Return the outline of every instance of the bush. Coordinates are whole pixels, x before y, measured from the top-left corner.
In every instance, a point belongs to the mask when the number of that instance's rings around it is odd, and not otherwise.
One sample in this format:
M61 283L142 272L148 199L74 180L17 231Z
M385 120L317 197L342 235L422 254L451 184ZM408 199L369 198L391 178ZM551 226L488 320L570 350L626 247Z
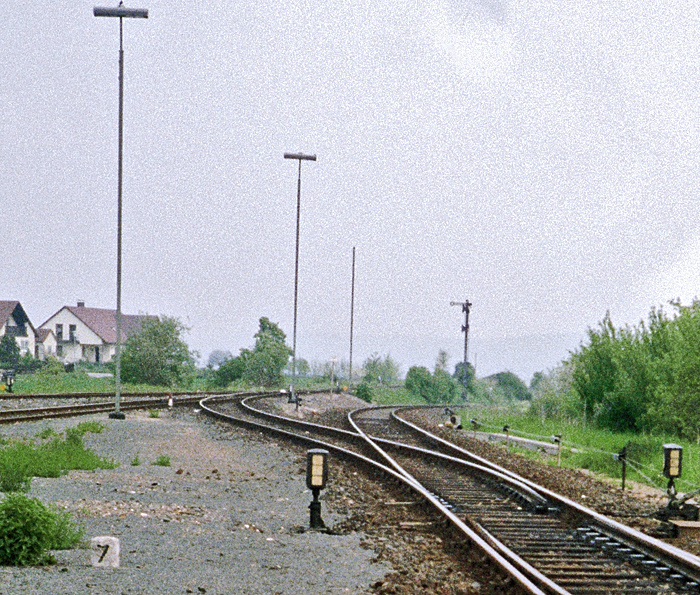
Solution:
M0 504L0 564L22 566L53 563L55 559L47 552L52 549L64 549L75 546L82 538L82 531L75 526L66 513L57 512L48 508L37 499L18 494L9 494Z
M99 456L84 447L83 438L86 431L99 431L102 426L97 422L84 422L76 427L67 429L65 440L49 431L43 430L39 435L50 440L37 445L33 443L12 442L0 449L0 492L25 492L29 490L31 478L35 476L44 477L58 477L73 469L93 470L97 468L107 469L116 467L115 463Z
M14 492L29 492L31 485L31 480L33 475L30 470L28 460L24 458L2 457L0 460L0 491L7 493Z
M357 387L355 391L355 395L359 398L368 403L372 403L373 392L372 388L367 382L361 382Z

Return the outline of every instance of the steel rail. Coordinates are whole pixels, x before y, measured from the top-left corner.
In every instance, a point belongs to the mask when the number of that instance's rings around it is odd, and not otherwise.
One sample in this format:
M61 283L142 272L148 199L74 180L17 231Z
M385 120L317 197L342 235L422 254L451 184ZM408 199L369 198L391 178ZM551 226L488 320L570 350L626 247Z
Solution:
M294 440L333 451L381 471L405 485L429 503L456 529L472 543L478 547L503 573L517 584L529 595L545 595L554 593L558 595L569 595L567 591L563 590L552 584L550 588L544 590L516 567L508 558L490 544L487 539L463 522L455 513L445 506L428 490L405 474L385 465L379 461L333 443L312 438L310 433L300 434L265 424L218 411L209 406L211 402L225 400L217 397L207 397L200 402L200 406L204 412L215 418L242 425L257 430L272 432ZM276 422L296 426L310 430L315 429L325 432L337 432L337 435L355 442L360 435L337 428L292 419L256 409L253 414L259 417L268 417ZM266 397L260 396L240 401L240 405L250 411L250 404L244 402ZM546 576L542 581L547 582Z
M0 392L0 401L56 399L55 400L93 398L102 398L106 399L114 396L114 391L110 392L87 392L65 393L37 393L29 394ZM153 391L151 392L121 392L122 397L137 398L143 398L148 397L159 398L171 396L194 396L199 395L201 400L202 396L216 395L221 394L221 391Z
M64 405L17 409L8 409L0 411L0 424L4 424L45 419L80 416L112 411L114 407L113 401L105 402ZM161 396L142 399L134 399L123 401L121 405L121 409L134 410L147 408L152 409L161 409L169 407L171 400L173 407L197 404L202 398L201 393L181 393L176 396Z
M655 547L621 540L619 534L602 534L587 527L576 535L597 543L604 542L607 548L615 545L620 553L627 552L628 558L643 557L645 565L654 564L655 569L663 568L673 579L676 583L685 583L684 587L692 587L695 572L691 569L670 563L665 554ZM482 475L492 473L501 482L500 489L506 488L512 491L533 509L541 512L547 509L547 502L543 495L534 493L539 486L523 479L512 473L495 465L484 459L479 459L484 465L473 464L472 470ZM376 444L386 448L401 449L440 460L443 464L448 462L455 466L468 467L470 456L460 453L461 458L454 457L428 449L378 437L374 434L371 438ZM277 415L255 409L247 403L257 398L244 400L242 404L259 416L271 416L281 423L292 424L308 431L317 431L323 426L325 432L339 432L357 439L357 434L343 430L335 430L329 427ZM532 566L521 557L516 555L504 545L498 544L497 548L513 558L514 563L528 573L532 573ZM366 411L376 412L383 411L395 418L394 410L399 409L395 406L378 407L362 408L357 412ZM481 525L475 522L473 527L493 545L495 537ZM581 506L577 511L587 517L589 523L595 521L585 513L598 514ZM414 432L418 435L420 443L435 443L420 432ZM565 503L552 498L557 505L566 507ZM538 576L538 580L545 585L548 579ZM377 453L376 445L372 445L373 450ZM409 479L417 479L409 474ZM639 553L644 551L646 558ZM447 446L454 446L448 442ZM660 559L663 563L657 563ZM384 459L389 461L390 457ZM641 534L642 538L647 537Z
M425 438L448 449L457 455L462 456L517 479L535 490L547 498L594 521L599 528L610 537L617 538L623 538L626 544L641 550L651 556L662 557L665 563L674 565L678 569L691 574L700 585L700 557L650 536L603 515L570 499L560 495L512 472L426 430L417 425L402 418L399 414L414 409L428 409L443 408L444 406L430 406L426 407L397 407L392 415L395 420L418 433Z
M569 591L559 586L546 576L528 564L519 556L504 544L493 538L488 541L459 517L453 513L450 505L443 500L440 500L415 477L410 473L383 448L379 445L379 441L363 431L355 417L360 414L369 410L391 409L391 407L363 408L351 411L347 418L357 433L364 437L368 444L399 473L405 477L411 482L419 486L421 490L427 494L426 498L445 516L466 535L472 540L476 537L488 546L489 552L498 553L500 558L507 562L509 567L517 569L518 575L523 577L529 583L534 585L539 589L545 589L547 593L553 593L559 595L570 595ZM411 450L427 455L434 455L428 451L411 446ZM394 445L401 445L392 441L387 441Z
M438 437L437 443L428 437L433 435L424 430L416 433L424 443L427 439L441 447L448 448L457 456L448 455L413 445L408 445L392 440L371 436L363 431L364 437L360 436L359 427L352 432L342 429L299 420L257 409L253 404L258 400L276 395L262 395L239 400L239 405L250 415L271 420L280 425L292 425L301 429L305 434L289 433L279 428L269 428L269 424L256 423L255 428L290 435L309 444L322 444L311 438L311 433L316 434L320 432L351 442L354 448L366 448L366 444L372 443L372 454L369 458L376 460L376 456L387 449L400 449L424 456L431 456L440 460L443 464L467 466L482 473L495 468L499 469L496 477L512 486L517 485L520 493L531 491L540 493L560 505L567 505L567 501L537 485L493 464L486 460L475 457L467 451L455 451L456 446ZM450 504L419 483L416 478L399 465L398 470L395 464L392 471L405 478L405 483L417 491L469 539L481 547L485 544L500 556L534 585L548 593L556 593L561 595L572 592L581 592L581 583L586 583L583 588L587 590L587 576L596 574L592 571L570 570L568 579L566 573L559 572L559 576L564 576L566 584L571 584L573 591L568 591L547 576L494 536L487 527L477 521L464 522L454 513ZM666 567L655 562L659 557L659 549L649 546L648 554L654 558L643 560L649 568L664 572L673 579L674 584L693 591L694 585L687 577L694 574L688 567L679 568L678 564L670 564ZM597 544L601 543L618 548L618 553L627 549L628 557L644 557L638 552L646 550L638 543L631 544L631 548L620 548L620 538L613 535L609 538L604 533L585 527L578 531L579 535ZM596 576L596 585L604 589L607 581L612 589L616 584L616 580L631 580L630 573L617 575L608 573L604 577ZM592 521L599 517L615 525L620 524L577 504L576 511L582 514L590 513ZM381 408L364 408L358 411L376 411L385 410L393 417L397 417L393 411L402 409L395 406L389 406ZM657 542L666 547L694 558L694 556L639 533L642 539L647 538L647 544ZM323 447L337 449L338 445L323 441ZM354 457L360 457L364 460L368 458L352 450ZM583 544L579 549L586 550L596 549ZM388 461L393 458L388 455L382 459ZM404 427L410 428L414 424L410 423ZM644 576L643 572L639 574L640 580ZM662 584L668 584L667 580L662 580ZM626 526L627 530L638 533ZM507 572L497 561L497 565ZM347 453L349 449L340 449ZM596 551L601 550L598 544ZM647 586L647 590L655 588ZM204 408L204 401L200 404Z

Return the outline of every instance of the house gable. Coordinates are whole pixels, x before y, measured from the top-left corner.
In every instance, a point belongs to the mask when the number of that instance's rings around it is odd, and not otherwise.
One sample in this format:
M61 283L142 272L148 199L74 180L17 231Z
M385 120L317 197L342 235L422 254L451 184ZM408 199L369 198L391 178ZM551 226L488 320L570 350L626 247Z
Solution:
M57 343L57 355L65 361L76 361L85 360L95 362L103 362L110 361L114 355L116 340L116 310L85 307L83 302L79 302L75 307L65 306L43 323L40 328L52 330L55 335ZM158 318L154 316L130 315L122 315L122 344L132 335L139 331L143 320L147 318Z
M28 354L33 355L35 350L36 332L24 309L18 301L0 301L0 336L7 334L14 336L22 354Z

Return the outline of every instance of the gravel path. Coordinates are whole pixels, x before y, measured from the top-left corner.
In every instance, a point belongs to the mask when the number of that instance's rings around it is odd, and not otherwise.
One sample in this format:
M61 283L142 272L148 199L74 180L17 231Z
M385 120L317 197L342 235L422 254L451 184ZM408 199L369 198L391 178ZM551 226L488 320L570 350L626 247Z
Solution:
M86 434L86 444L99 454L120 463L116 470L78 471L57 479L34 478L30 495L69 509L84 528L86 538L110 534L121 539L121 567L116 569L92 568L88 549L55 552L59 564L41 568L0 567L0 594L155 594L172 593L261 594L366 593L392 569L388 564L375 561L373 552L361 546L363 535L354 531L340 536L302 530L308 523L310 494L305 485L302 454L243 431L224 432L220 426L195 414L177 411L152 420L144 412L129 414L126 421L109 420L103 415L85 418L32 423L0 428L0 435L34 435L47 426L59 431L91 418L107 426L101 434ZM159 455L170 456L170 468L151 464ZM341 520L324 507L324 519L329 525ZM137 467L130 464L137 457L142 461Z

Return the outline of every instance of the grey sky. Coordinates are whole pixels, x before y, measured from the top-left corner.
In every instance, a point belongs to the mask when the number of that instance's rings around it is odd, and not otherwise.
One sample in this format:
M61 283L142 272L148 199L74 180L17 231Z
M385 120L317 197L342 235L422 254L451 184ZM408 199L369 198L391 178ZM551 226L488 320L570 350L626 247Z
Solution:
M192 328L188 341L206 357L211 350L250 346L260 315L278 321L291 339L297 162L283 160L284 151L317 153L317 163L303 163L298 356L313 359L348 356L351 250L357 246L355 362L374 352L389 353L406 368L415 363L432 366L440 347L450 352L452 365L462 358L461 312L448 302L472 300L470 352L477 355L480 375L509 367L527 379L534 370L553 365L610 309L615 323L636 323L651 307L678 296L688 300L698 293L700 246L697 166L700 160L700 67L699 6L670 0L657 7L646 2L393 0L175 3L153 0L126 6L149 8L149 20L125 20L124 311L176 315ZM3 299L19 299L36 326L66 304L115 307L118 20L92 17L94 2L14 1L0 28L0 197L5 215L0 253Z

